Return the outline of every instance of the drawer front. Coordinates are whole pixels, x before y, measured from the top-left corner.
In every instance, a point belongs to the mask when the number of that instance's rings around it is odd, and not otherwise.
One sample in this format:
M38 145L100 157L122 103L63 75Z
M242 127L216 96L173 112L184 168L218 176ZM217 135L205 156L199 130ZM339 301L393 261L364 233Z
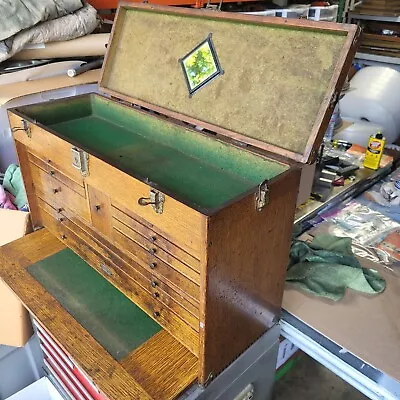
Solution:
M63 173L57 165L49 160L41 158L41 157L28 152L28 158L30 163L35 165L44 171L49 175L54 178L60 181L65 185L83 197L86 197L86 193L83 178L73 180Z
M194 354L198 355L198 334L194 327L198 328L198 319L191 314L177 303L162 289L166 289L158 281L154 288L149 281L135 270L134 265L125 264L117 257L83 232L75 233L80 229L75 226L67 226L69 220L66 218L61 221L57 220L45 210L46 205L40 201L39 207L44 225L58 237L62 238L66 245L72 249L106 279L116 287L189 349ZM147 285L148 291L141 285ZM136 275L132 278L127 273Z
M151 226L145 220L141 219L122 206L114 203L112 210L112 214L115 219L129 227L136 235L134 240L145 247L149 242L156 245L187 265L192 269L200 273L200 263L199 259L195 257L173 243L163 236L162 232L159 232L155 226Z
M143 244L147 247L143 247L132 238L134 235L130 229L118 221L113 220L114 226L112 232L112 239L116 245L129 252L132 257L143 262L146 268L164 280L165 279L170 283L191 296L195 300L199 301L199 287L200 277L198 273L192 270L187 266L155 245L148 242Z
M90 216L87 199L67 186L60 180L50 175L33 163L30 164L32 181L36 192L38 196L43 198L56 209L62 210L66 208L84 220L90 221Z

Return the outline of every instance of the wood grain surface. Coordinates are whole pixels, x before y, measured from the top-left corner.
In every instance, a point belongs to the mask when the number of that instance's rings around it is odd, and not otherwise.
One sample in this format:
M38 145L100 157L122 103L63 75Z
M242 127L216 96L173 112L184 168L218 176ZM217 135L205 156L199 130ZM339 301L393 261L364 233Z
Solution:
M200 305L200 369L199 382L204 383L210 375L215 376L220 372L273 325L279 317L284 287L297 193L300 175L298 170L292 170L282 179L277 180L270 185L270 203L260 212L256 212L254 194L247 197L210 218L207 236L208 242L208 258L202 274L201 290L205 297Z
M145 346L141 346L120 362L125 369L135 375L137 381L148 389L150 395L155 399L164 399L175 398L185 388L196 380L198 369L198 359L193 355L183 346L164 331L161 331L146 342Z

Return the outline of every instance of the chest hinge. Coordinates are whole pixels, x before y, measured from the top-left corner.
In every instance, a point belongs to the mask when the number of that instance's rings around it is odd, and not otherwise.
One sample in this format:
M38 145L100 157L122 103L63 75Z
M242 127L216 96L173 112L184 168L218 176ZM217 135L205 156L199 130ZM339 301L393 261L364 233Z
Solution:
M76 147L71 148L72 154L72 165L79 170L82 176L85 177L89 175L89 166L88 164L89 158L88 154L84 151Z
M256 200L255 198L256 204L256 209L259 213L269 202L269 190L268 181L265 181L260 184L256 193Z

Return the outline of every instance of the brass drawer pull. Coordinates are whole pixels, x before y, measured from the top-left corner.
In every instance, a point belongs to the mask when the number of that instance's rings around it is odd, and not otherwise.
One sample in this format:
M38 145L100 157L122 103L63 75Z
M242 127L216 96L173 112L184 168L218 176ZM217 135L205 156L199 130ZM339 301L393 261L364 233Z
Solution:
M100 264L100 268L104 271L103 272L110 276L114 275L113 274L112 270L110 268L103 264Z
M158 292L154 292L156 293L153 293L152 297L153 295L153 298L158 298L159 297L159 293Z
M155 288L159 285L158 284L156 281L152 281L151 284L152 287Z
M156 248L151 248L147 250L149 251L148 252L152 255L156 254L157 250Z
M157 318L160 316L160 312L158 311L154 311L153 314L154 317Z
M155 269L157 267L157 263L153 262L149 264L149 266L151 269Z
M150 239L150 240L153 244L157 239L157 237L155 236L151 236Z
M52 192L55 194L59 193L60 191L61 193L61 188L56 188L52 189Z
M67 237L64 233L62 236L61 234L61 239L65 240L66 238L67 240Z
M57 211L59 213L63 212L64 211L63 208L58 208Z
M50 170L49 173L50 176L54 176L55 175L55 171L54 170Z

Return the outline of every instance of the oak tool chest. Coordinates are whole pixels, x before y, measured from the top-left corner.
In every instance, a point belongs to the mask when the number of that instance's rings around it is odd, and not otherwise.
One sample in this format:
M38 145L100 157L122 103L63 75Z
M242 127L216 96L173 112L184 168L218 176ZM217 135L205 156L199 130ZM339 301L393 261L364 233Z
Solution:
M99 84L106 96L94 94L13 109L8 112L29 201L33 225L37 232L2 250L1 276L18 295L38 321L89 375L107 398L174 398L194 381L205 386L279 320L299 179L299 164L313 161L354 55L359 32L356 26L282 19L147 5L120 5ZM125 383L117 386L116 375Z

